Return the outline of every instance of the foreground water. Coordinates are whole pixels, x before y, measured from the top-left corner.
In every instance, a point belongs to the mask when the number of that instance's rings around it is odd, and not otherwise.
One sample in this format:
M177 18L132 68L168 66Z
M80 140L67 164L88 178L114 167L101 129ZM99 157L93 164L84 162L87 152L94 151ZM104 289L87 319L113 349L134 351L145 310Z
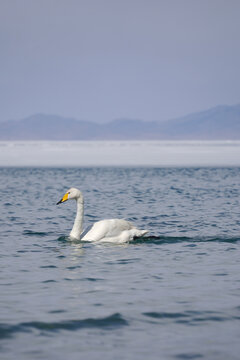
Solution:
M0 347L1 359L107 359L226 359L239 359L240 313L240 221L239 217L240 181L240 168L67 168L63 169L39 168L1 168L0 173L1 188L0 251ZM68 242L67 238L75 213L75 203L68 202L58 207L54 205L71 185L80 188L85 195L85 226L102 218L119 217L133 221L138 227L149 229L149 237L129 244L120 245Z

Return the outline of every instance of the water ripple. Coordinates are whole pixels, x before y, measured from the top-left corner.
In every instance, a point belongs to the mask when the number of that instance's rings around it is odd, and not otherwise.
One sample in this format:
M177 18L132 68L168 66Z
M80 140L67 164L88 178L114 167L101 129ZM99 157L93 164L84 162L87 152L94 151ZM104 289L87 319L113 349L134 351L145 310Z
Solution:
M53 332L61 330L74 331L81 329L88 328L113 329L128 325L127 319L124 319L120 313L115 313L109 316L101 318L89 318L78 320L71 320L56 322L43 322L39 321L25 322L18 324L12 325L4 324L0 324L0 339L4 338L9 337L13 334L19 332L26 332L32 329L40 330L42 331Z
M32 235L41 237L48 236L49 236L50 232L36 231L28 230L24 230L23 233L23 235L27 235L32 236Z
M220 242L233 243L237 243L240 241L240 237L195 237L175 236L164 236L160 235L162 236L148 236L131 241L131 244L139 244L143 243L156 244L171 244L182 242L195 242L199 243L204 242Z
M175 323L182 324L195 325L199 323L212 322L219 322L236 320L240 320L240 316L230 316L224 315L218 312L210 311L204 311L200 312L192 311L187 311L182 313L166 312L144 312L143 315L150 318L158 320L171 320Z

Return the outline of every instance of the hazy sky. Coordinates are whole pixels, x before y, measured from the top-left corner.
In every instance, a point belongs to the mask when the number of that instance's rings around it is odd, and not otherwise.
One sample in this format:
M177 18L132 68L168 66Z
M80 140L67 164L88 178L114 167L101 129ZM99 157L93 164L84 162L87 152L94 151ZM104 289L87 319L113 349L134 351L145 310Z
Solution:
M104 122L121 117L139 118L146 120L164 120L211 107L220 104L234 104L240 102L240 0L234 0L38 0L0 0L0 120L17 119L39 112L55 114L100 122Z

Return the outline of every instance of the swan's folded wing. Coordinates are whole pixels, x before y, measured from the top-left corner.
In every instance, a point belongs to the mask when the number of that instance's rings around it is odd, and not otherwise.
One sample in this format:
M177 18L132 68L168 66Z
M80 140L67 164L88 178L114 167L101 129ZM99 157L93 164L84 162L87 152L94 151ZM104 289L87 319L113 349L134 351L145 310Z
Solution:
M139 230L136 228L129 222L123 219L108 219L106 220L102 220L95 223L84 231L81 236L81 240L88 241L103 241L119 243L123 243L131 240L137 237L140 237L146 234L148 232L145 230Z
M106 237L109 231L109 225L110 225L108 220L103 220L93 224L93 225L86 234L82 237L81 238L82 240L91 241L98 241Z
M83 240L90 241L99 241L103 239L104 238L120 236L123 231L132 229L133 228L132 224L122 219L109 219L105 220L102 220L95 223L93 225L87 233L83 236L81 236L82 241Z

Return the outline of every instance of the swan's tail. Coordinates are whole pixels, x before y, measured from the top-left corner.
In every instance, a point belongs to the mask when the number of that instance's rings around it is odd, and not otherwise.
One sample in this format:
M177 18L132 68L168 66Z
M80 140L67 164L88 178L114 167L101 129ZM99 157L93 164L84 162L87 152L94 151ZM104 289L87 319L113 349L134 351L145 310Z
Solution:
M135 229L134 234L134 238L141 237L148 233L148 230L143 230Z

